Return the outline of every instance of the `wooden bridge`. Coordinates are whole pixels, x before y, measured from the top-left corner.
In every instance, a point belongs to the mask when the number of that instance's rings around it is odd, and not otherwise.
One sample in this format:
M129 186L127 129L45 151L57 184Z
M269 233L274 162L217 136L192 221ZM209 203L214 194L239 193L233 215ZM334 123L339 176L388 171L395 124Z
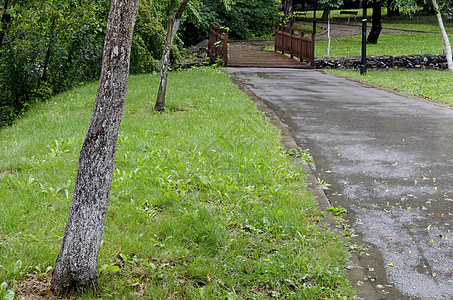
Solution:
M230 41L228 44L228 33L223 29L221 29L211 24L209 43L209 54L212 60L220 58L225 66L238 67L264 67L297 68L313 68L314 64L314 34L310 31L287 27L280 25L276 25L275 30L275 41L254 40L250 41ZM274 44L276 51L265 51L264 47Z

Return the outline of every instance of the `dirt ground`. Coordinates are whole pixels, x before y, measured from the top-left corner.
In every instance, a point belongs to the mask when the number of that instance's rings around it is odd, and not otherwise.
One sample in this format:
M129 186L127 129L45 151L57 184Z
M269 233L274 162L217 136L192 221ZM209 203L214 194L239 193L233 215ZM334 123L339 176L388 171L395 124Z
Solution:
M340 24L332 23L331 26L331 33L330 31L331 38L340 38L344 37L362 35L362 27L360 23L350 24ZM327 23L318 23L316 27L322 27L326 30L316 35L316 41L328 40L327 29ZM419 32L421 31L406 30L383 28L381 34L409 33L414 32ZM368 24L367 30L368 34L371 28ZM310 24L309 22L305 24Z

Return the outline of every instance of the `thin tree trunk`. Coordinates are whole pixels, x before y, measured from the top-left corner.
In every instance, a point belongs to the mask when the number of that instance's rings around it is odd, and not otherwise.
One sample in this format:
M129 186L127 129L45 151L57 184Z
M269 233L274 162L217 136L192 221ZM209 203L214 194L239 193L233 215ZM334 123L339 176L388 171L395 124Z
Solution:
M433 5L438 21L440 29L442 34L443 44L445 48L447 62L449 71L453 71L453 62L451 46L448 35L446 31L444 26L442 17L436 0L432 0Z
M374 0L373 3L372 24L371 30L369 34L367 39L367 43L372 44L377 44L382 28L382 12L381 14L382 6L382 2L379 0Z
M55 16L52 20L49 37L49 42L45 56L43 66L43 71L41 79L42 82L46 82L47 80L47 70L50 58L51 51L53 43L54 38L54 34L56 23L56 18Z
M327 21L330 15L330 10L329 8L325 8L323 11L323 13L321 19L323 21Z
M182 15L189 0L183 0L175 16L174 7L175 9L175 0L171 0L168 20L167 29L166 41L161 61L160 70L160 79L159 86L156 103L154 109L157 111L161 111L164 109L167 83L168 70L171 48L174 38L175 37L180 24Z
M330 16L329 14L327 25L328 42L327 56L330 57L330 53L331 41L330 31L331 27L330 20Z
M65 294L75 290L96 289L98 276L96 268L106 216L113 173L116 148L118 135L127 89L130 60L130 53L133 30L140 0L112 0L107 26L104 49L101 75L90 124L80 155L74 191L62 244L52 276L51 285L52 291L57 294Z

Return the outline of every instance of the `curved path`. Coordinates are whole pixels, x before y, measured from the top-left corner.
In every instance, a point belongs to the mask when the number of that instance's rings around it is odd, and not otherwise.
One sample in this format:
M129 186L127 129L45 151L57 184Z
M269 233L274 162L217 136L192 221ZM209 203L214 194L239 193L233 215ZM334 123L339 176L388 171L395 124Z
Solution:
M309 150L314 158L316 176L331 185L326 194L333 205L347 208L346 220L357 234L352 243L365 245L359 256L359 264L366 274L365 279L352 282L358 289L362 284L372 285L380 297L363 297L367 299L453 299L453 220L453 110L398 95L361 84L311 70L240 68L230 68L230 72L260 98L268 104L288 127L300 147Z
M339 38L351 36L360 36L362 33L362 29L361 25L355 24L348 25L344 24L337 24L333 23L331 26L331 38ZM408 30L404 29L382 28L381 34L389 34L412 33L433 33L426 31ZM327 30L326 30L316 35L316 40L318 41L327 40L328 38L327 34ZM323 23L318 23L317 26L320 27L327 28L327 24ZM368 34L371 28L368 24L367 30ZM311 25L311 23L305 22L305 24Z

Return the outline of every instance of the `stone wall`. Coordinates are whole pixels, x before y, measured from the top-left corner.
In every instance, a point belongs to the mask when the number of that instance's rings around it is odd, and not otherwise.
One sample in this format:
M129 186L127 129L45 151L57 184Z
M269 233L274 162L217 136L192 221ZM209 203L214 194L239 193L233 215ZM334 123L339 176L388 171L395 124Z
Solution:
M367 69L433 69L440 70L447 69L446 55L437 55L427 54L425 55L392 56L367 56ZM340 68L351 69L359 69L361 64L361 57L317 57L315 62L318 69Z

